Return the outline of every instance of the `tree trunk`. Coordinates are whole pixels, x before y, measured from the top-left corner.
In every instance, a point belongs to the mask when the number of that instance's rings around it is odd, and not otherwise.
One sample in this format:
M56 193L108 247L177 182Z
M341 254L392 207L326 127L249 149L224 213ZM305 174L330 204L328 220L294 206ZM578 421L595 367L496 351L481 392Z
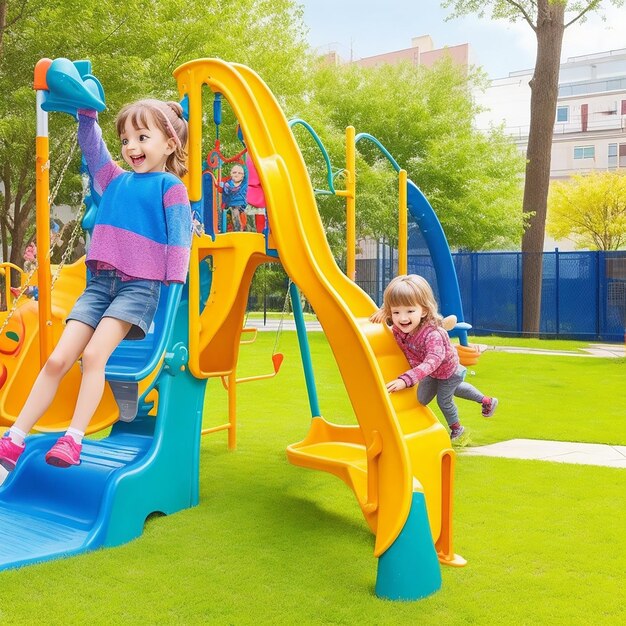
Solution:
M531 92L530 124L527 153L527 161L523 205L524 214L532 214L522 240L523 266L522 276L523 292L523 311L522 326L525 333L535 334L539 332L540 322L543 250L550 174L551 152L557 100L561 50L564 31L564 4L552 3L547 0L540 0L536 29L537 41L537 56L534 74L530 82Z
M0 61L3 57L4 32L6 28L7 17L8 5L8 0L0 0Z
M2 175L2 182L4 183L3 198L3 205L0 209L0 237L2 260L6 262L8 259L9 241L8 232L8 219L10 208L10 184L8 189L7 186L10 181L7 181L6 175ZM8 171L8 167L3 167L4 172Z
M9 261L14 264L22 267L24 262L22 249L24 240L26 235L26 231L27 223L21 222L15 222L14 226L11 230L11 239L13 243L10 253Z

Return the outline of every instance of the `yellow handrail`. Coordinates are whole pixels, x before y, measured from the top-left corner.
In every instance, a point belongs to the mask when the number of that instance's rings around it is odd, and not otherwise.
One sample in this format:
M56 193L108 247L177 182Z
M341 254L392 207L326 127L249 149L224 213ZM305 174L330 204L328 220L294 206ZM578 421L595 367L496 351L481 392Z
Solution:
M366 448L367 468L367 500L361 504L365 513L373 513L378 509L379 497L379 490L378 488L379 482L378 461L383 449L383 441L379 432L375 430L372 433L373 438L371 444Z
M258 332L258 328L248 327L244 327L241 332L243 336L243 334L252 334L252 338L243 340L240 339L240 344L242 345L251 344L255 342L257 337Z
M10 262L2 262L0 265L0 276L5 276L4 293L7 310L9 310L9 303L10 305L12 294L11 289L10 269L17 271L20 275L20 284L24 283L23 282L23 277L25 273L20 267Z
M407 185L407 171L402 168L399 172L398 183L399 181L399 198L398 209L399 213L398 242L398 274L403 275L408 273L408 228Z
M228 393L228 422L217 426L206 428L201 430L201 435L205 435L224 430L228 430L228 449L232 450L236 449L236 385L227 385L224 381L224 377L222 377L222 381ZM229 376L235 376L234 370Z
M346 166L345 170L346 186L345 194L346 200L346 243L347 251L346 274L350 280L354 281L356 277L356 183L356 161L355 128L349 125L346 129Z

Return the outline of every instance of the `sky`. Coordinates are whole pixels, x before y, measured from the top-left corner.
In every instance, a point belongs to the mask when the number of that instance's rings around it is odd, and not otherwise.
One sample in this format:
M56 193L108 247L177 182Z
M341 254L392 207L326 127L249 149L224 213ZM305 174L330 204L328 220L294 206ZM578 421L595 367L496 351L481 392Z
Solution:
M483 67L491 79L507 77L510 72L534 68L536 48L535 34L526 22L512 23L504 21L493 21L487 17L480 19L474 16L445 21L451 10L441 8L440 0L298 0L304 8L304 21L309 30L308 37L309 44L320 52L335 50L345 60L356 59L410 47L412 37L428 34L432 37L435 48L469 43L472 63ZM576 23L565 31L562 61L574 56L625 48L624 25L626 21L626 7L616 8L605 0L606 23L595 15L582 24Z

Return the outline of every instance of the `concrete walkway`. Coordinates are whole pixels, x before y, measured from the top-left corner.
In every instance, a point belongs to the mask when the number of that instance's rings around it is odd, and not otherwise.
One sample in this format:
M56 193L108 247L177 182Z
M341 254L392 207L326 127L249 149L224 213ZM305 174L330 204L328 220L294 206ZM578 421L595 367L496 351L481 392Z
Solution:
M626 357L626 344L589 344L589 348L582 348L576 351L554 350L508 346L495 346L483 344L477 344L481 352L490 351L517 353L524 353L541 355L610 358ZM267 318L265 325L262 318L251 318L246 321L246 328L256 328L260 331L276 332L280 324L280 318ZM286 316L282 323L282 330L296 331L295 321L290 316ZM321 325L316 321L306 321L307 331L322 331Z
M260 331L276 332L280 325L280 320L276 318L267 318L265 326L262 318L256 319L248 319L245 324L245 327L250 328L256 328ZM290 316L286 316L282 323L282 330L288 330L295 331L296 329L295 321ZM306 321L306 325L307 331L323 331L320 323L316 321Z
M536 348L529 348L513 346L491 346L483 344L478 344L481 352L490 351L489 350L512 353L521 353L556 356L592 357L601 358L621 358L626 357L626 345L618 344L589 344L588 348L581 348L575 351L557 350L552 350Z
M601 444L578 443L524 439L515 439L490 445L457 449L460 455L475 456L485 456L550 461L622 468L626 468L626 446L613 446ZM535 354L540 355L610 358L626 357L626 346L619 344L590 344L588 348L575 351L565 351L507 346L491 346L480 344L481 352L491 350L503 352ZM246 326L256 328L260 331L277 331L280 319L268 318L265 326L262 319L248 319ZM295 330L295 323L291 317L284 317L282 330ZM323 329L317 321L306 321L307 331L320 331Z
M563 442L557 441L525 439L515 439L488 445L458 449L459 455L466 456L485 456L550 461L564 463L592 465L621 468L626 468L626 446L614 446L603 444Z

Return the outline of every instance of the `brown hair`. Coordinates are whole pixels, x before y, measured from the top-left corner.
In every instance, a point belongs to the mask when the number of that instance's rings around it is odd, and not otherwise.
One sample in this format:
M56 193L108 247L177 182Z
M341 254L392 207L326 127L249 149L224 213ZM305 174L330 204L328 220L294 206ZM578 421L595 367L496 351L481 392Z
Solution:
M179 103L172 101L167 102L155 99L143 99L123 106L116 119L116 129L119 137L124 131L128 119L135 129L148 128L149 113L157 127L166 137L170 137L176 140L176 150L168 156L165 165L166 170L181 178L187 173L186 161L187 155L186 147L188 136L188 126L186 121L183 117L183 109Z
M424 309L425 315L424 320L433 323L437 325L441 325L442 317L438 312L438 307L431 287L427 281L421 276L414 274L401 275L391 280L384 292L383 299L383 306L385 317L390 320L392 308L398 306L413 306L418 305Z

